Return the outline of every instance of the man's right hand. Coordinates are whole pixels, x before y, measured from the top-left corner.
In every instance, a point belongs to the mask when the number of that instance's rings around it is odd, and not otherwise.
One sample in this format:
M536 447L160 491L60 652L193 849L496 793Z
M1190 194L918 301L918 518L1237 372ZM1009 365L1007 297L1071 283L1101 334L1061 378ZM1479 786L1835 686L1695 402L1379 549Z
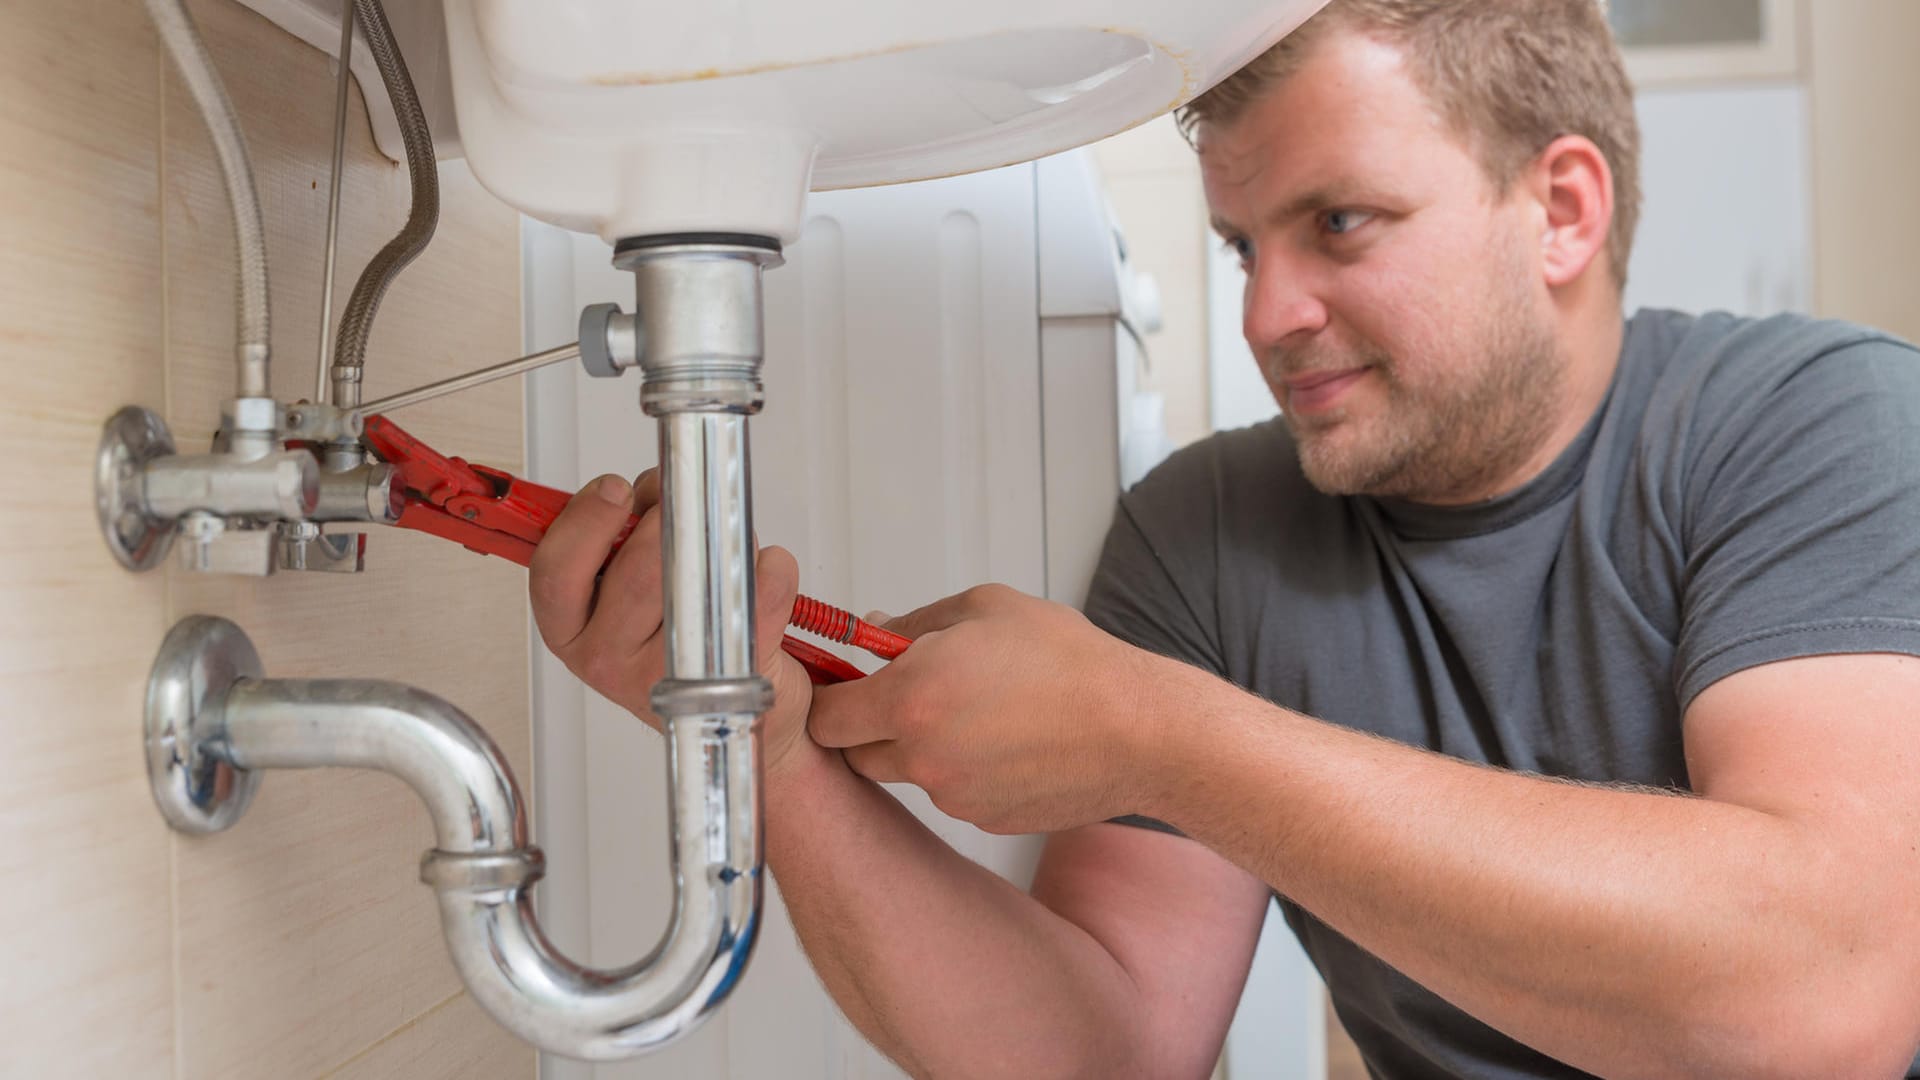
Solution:
M886 791L847 769L838 751L821 749L805 732L813 690L804 670L779 648L797 585L797 564L787 552L769 547L757 559L756 665L775 685L776 702L762 722L767 799L765 850L793 924L820 977L860 1029L897 1060L919 1063L917 1074L1203 1076L1216 1058L1269 899L1265 885L1190 840L1106 823L1055 838L1035 875L1036 901L947 845ZM586 683L656 727L647 696L662 672L659 481L648 472L631 488L618 477L601 477L574 496L534 554L530 586L536 623L549 647ZM641 519L597 584L596 577L630 511ZM996 1033L991 1048L981 1045L980 1031Z
M558 516L531 558L529 585L533 617L547 647L586 684L659 730L663 724L649 709L649 692L663 674L661 520L659 471L649 469L631 487L619 476L605 475L587 484ZM798 566L790 553L775 546L759 551L756 562L756 668L774 684L775 704L763 719L762 750L766 774L827 753L808 739L804 728L813 690L805 671L779 647L798 587ZM630 513L640 520L609 564L607 556Z

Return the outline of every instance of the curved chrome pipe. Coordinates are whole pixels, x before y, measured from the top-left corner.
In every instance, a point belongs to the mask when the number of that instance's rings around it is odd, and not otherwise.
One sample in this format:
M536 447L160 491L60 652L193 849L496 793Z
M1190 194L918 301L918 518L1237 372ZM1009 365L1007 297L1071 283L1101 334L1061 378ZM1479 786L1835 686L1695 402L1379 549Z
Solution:
M448 952L475 1000L504 1027L543 1050L590 1060L615 1060L653 1049L691 1030L720 1004L743 972L757 934L762 900L758 729L713 718L676 720L669 725L670 821L675 870L675 912L659 944L637 964L611 971L586 968L561 955L543 934L534 911L530 889L544 871L543 856L528 840L525 802L503 755L476 722L438 697L405 685L375 681L259 679L258 661L243 634L227 621L198 616L179 623L164 645L149 688L148 747L157 801L176 828L214 832L238 819L262 769L339 766L378 769L406 781L427 804L437 845L422 859L421 879L437 891Z
M371 768L394 775L412 787L428 808L434 824L437 852L499 855L529 848L524 801L504 757L484 731L461 711L433 695L402 684L349 680L261 680L243 680L233 685L219 711L222 736L213 754L242 770L327 767Z

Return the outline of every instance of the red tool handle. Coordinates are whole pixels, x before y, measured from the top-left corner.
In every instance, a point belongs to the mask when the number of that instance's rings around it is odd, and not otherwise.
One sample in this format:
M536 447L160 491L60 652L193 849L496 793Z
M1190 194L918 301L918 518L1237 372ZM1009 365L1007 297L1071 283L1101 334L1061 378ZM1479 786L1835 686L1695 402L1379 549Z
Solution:
M844 610L800 594L796 599L789 624L841 643L850 644L888 660L896 659L911 644L911 640L865 621ZM783 648L806 667L815 686L848 681L864 676L859 670L836 655L787 635L783 640Z
M853 645L888 660L896 658L911 644L911 640L860 619L841 609L802 595L797 598L790 620L791 624L832 640Z
M802 665L813 685L831 685L865 678L865 673L844 659L817 646L789 635L783 635L782 649Z
M441 455L381 414L366 418L364 439L382 459L400 469L408 500L397 525L456 541L471 550L529 566L535 547L571 497L564 492L529 482L501 471ZM866 622L841 609L801 595L796 600L789 624L835 641L854 645L891 661L907 648L911 640ZM803 665L815 686L861 679L865 674L849 662L821 648L788 635L781 647ZM639 520L632 515L616 537L608 559L623 544Z

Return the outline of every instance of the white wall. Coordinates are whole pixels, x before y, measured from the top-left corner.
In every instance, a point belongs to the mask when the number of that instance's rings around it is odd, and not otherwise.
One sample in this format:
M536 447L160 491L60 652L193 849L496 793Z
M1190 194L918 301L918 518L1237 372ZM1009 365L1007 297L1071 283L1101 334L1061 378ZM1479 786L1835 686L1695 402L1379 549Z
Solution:
M1209 392L1213 431L1232 430L1271 418L1280 411L1261 374L1241 330L1245 275L1236 255L1219 242L1209 246L1207 265L1207 306L1210 334Z
M1630 264L1625 310L1654 305L1692 311L1722 310L1753 315L1809 310L1812 300L1807 94L1798 84L1782 82L1642 90L1637 99L1643 138L1643 214Z
M1162 395L1166 431L1177 448L1211 432L1207 386L1209 328L1206 305L1206 252L1209 234L1197 160L1169 115L1093 145L1094 154L1134 268L1156 280L1160 296L1161 329L1144 335L1146 357L1138 381L1139 390Z

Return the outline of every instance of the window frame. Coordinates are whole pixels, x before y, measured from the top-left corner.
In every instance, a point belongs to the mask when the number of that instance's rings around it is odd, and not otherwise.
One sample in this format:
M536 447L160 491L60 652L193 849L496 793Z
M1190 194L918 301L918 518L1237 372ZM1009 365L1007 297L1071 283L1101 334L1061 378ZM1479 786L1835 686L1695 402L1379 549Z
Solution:
M1802 10L1799 0L1760 0L1763 38L1757 43L1729 43L1721 45L1622 46L1628 75L1637 87L1655 86L1731 80L1797 78L1801 73Z

